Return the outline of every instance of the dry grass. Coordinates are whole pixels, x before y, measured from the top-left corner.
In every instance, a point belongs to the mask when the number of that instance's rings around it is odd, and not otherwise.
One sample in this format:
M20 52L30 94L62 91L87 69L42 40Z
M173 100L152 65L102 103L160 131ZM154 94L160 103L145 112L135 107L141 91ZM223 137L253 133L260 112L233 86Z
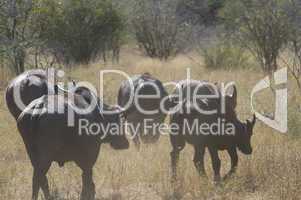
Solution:
M260 123L257 123L253 140L254 153L250 156L240 155L238 172L235 177L216 189L211 182L198 178L192 162L192 149L188 145L181 155L180 164L180 180L177 192L184 200L197 199L206 199L210 200L221 199L300 199L301 195L301 139L280 134ZM171 199L173 191L170 182L169 152L171 148L167 136L163 136L158 144L151 146L143 146L142 152L137 152L133 146L128 150L117 152L113 150L108 146L104 145L94 170L94 177L96 185L97 199ZM239 92L238 112L240 118L244 119L251 116L250 109L249 94L256 82L262 78L260 72L252 70L218 71L207 71L183 55L165 63L143 57L134 53L122 55L122 61L120 65L112 66L99 63L79 67L69 72L74 79L91 81L94 85L98 85L98 75L100 69L121 69L131 74L137 74L147 71L165 81L179 80L184 78L186 74L186 68L191 68L193 78L214 81L228 81L235 80L238 86ZM0 199L30 199L32 170L21 139L16 129L15 122L8 112L2 97L0 103ZM74 164L70 163L60 170L57 164L53 165L48 175L52 191L57 199L79 199L79 195L81 186L80 171ZM115 75L105 79L105 101L111 103L115 103L117 91L122 78ZM290 102L300 102L300 96L298 96L294 86L290 83ZM225 173L230 166L229 157L222 152L222 172ZM206 167L210 177L212 172L209 156L206 154ZM271 105L266 96L257 101L264 105ZM301 129L292 127L296 135L300 134ZM300 119L300 113L297 112L296 117ZM3 96L4 91L0 91L0 96Z
M12 76L13 72L12 74L12 71L11 71L6 68L2 66L1 67L1 62L0 64L0 90L3 90L6 86L10 80Z

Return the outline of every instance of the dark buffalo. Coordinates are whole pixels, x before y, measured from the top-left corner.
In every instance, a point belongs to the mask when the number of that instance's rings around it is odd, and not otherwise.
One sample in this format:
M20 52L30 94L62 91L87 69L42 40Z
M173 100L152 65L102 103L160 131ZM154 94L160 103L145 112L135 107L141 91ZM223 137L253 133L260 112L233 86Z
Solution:
M141 75L135 76L130 80L127 80L123 82L119 90L118 97L118 105L125 108L125 114L127 122L139 132L137 133L131 129L129 130L134 137L133 140L136 146L139 150L140 144L140 138L143 143L154 143L159 140L160 135L155 128L151 130L144 126L147 122L148 124L150 119L152 124L159 124L163 122L166 116L160 108L160 104L168 94L160 81L147 73ZM138 95L146 95L145 98L139 98L137 105L134 100ZM148 114L142 111L144 110L148 111L158 110L157 114ZM148 98L147 95L157 95L157 97ZM131 102L131 91L133 95L134 94ZM139 110L138 107L139 105L143 110ZM131 80L134 85L131 85ZM129 104L127 108L127 104Z
M17 105L17 101L19 101L23 102L24 106L26 106L34 100L48 93L48 89L53 92L53 84L52 82L52 86L49 86L47 82L47 72L44 70L36 69L38 70L30 70L23 73L17 77L13 80L11 82L7 88L6 93L6 100L8 108L10 112L16 120L24 108L22 108ZM16 88L20 88L20 99L16 99L14 95L14 91Z
M18 128L26 147L27 152L31 161L34 170L33 174L32 191L32 199L36 200L38 197L39 189L41 188L46 199L50 199L50 196L47 177L46 174L50 167L52 162L57 162L61 167L66 162L71 161L75 162L82 170L82 187L81 200L89 200L95 198L95 188L92 176L92 169L97 159L101 145L109 142L114 149L126 149L130 146L124 134L118 134L110 132L104 137L104 131L93 132L87 131L90 129L82 129L86 124L103 125L106 127L113 124L120 125L122 113L118 107L112 107L105 105L101 107L99 98L97 101L97 105L94 109L87 113L76 113L74 108L87 108L93 96L81 95L88 93L78 90L74 94L64 95L45 95L31 102L20 115L17 122ZM68 113L74 113L74 126L68 126ZM109 110L117 112L112 114L104 113ZM85 124L81 124L80 120L85 120ZM53 107L55 112L50 112ZM108 130L112 130L110 127Z
M194 165L201 176L206 176L204 166L204 158L205 148L207 148L211 156L214 173L214 181L218 183L221 179L220 172L221 162L218 155L218 151L227 151L231 158L231 168L229 172L224 178L228 177L235 172L238 162L238 158L237 149L247 155L252 153L251 138L256 119L255 115L252 121L247 120L246 123L241 122L237 117L235 110L237 94L236 88L234 85L228 88L224 94L216 85L207 82L195 81L190 81L189 83L181 82L171 97L177 108L182 108L175 111L171 116L170 123L178 125L178 128L172 129L170 138L172 146L171 159L173 177L174 181L176 177L176 169L180 151L182 151L186 143L191 144L194 148ZM206 95L210 95L203 98L200 96L194 104L186 95L188 90L191 90L191 94ZM216 109L216 114L206 114L196 109L196 106L206 111ZM231 127L231 131L228 133L223 132L223 127L219 131L217 128L223 126L220 122L224 123L225 127ZM225 112L222 112L222 103L221 99L225 99ZM195 124L199 125L199 129L192 129ZM215 98L209 98L213 95L217 95ZM200 126L202 126L203 130L200 130ZM181 100L180 96L184 97ZM212 126L212 129L207 128ZM196 95L191 95L192 97Z

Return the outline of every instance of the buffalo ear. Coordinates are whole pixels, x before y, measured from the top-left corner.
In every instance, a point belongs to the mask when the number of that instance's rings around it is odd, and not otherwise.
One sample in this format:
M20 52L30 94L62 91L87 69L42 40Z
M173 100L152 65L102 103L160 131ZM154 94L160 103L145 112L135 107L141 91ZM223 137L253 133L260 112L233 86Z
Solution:
M233 83L228 89L227 87L226 93L226 97L227 105L231 107L234 110L236 108L237 104L237 89L235 85Z
M251 123L252 123L252 126L253 128L256 122L256 116L257 115L253 114L253 119Z
M253 128L256 122L256 116L254 113L253 118L254 119L250 120L248 118L247 122L247 125L252 127Z
M56 83L54 86L54 94L57 95L58 93L58 89L59 91L58 86Z
M72 80L72 83L73 87L77 87L75 86L77 85L75 80Z

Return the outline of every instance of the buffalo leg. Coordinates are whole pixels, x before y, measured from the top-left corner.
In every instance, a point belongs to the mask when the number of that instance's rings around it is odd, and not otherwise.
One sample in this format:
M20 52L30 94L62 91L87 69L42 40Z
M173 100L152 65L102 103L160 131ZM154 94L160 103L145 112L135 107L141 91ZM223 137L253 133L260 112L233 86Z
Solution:
M39 180L39 175L38 170L34 169L33 177L32 182L32 200L36 200L38 199L38 195L40 187Z
M175 182L177 178L177 167L179 159L179 155L180 151L175 149L174 148L170 154L171 158L171 163L172 177L172 181Z
M82 175L82 187L81 200L94 200L95 198L95 185L93 181L93 174L92 169L84 169Z
M200 176L202 176L206 177L206 174L204 166L204 160L205 146L203 145L197 145L199 146L194 146L194 151L195 149L194 155L194 159L193 159L195 167L197 170Z
M175 182L177 178L177 167L179 159L179 155L182 150L183 150L185 146L185 142L182 140L179 139L182 139L177 136L176 137L172 136L170 138L171 142L173 149L172 147L172 152L170 153L171 161L172 180L174 182ZM183 142L181 143L179 143L179 141Z
M228 178L234 173L235 173L238 163L238 157L237 152L235 148L232 148L228 149L228 154L230 155L231 161L231 168L228 173L227 173L223 179L224 179L224 180Z
M182 123L182 119L181 117L177 115L173 115L170 120L170 124L178 124L180 125L180 129L179 130L175 130L171 129L170 141L172 146L172 152L170 153L171 161L172 178L172 182L175 182L177 179L177 166L178 164L180 151L181 151L184 149L185 145L185 139L182 134L181 134L183 130L181 129L183 128Z
M41 188L44 194L46 200L48 200L51 198L50 195L49 187L47 177L46 175L49 169L50 165L50 162L48 165L42 168L40 167L34 167L33 177L32 184L32 198L33 200L37 200L38 198L39 189Z
M141 146L140 141L138 134L137 136L136 134L133 138L133 141L135 146L138 151L140 150L140 144Z
M142 124L136 123L132 123L133 127L131 127L131 130L130 130L133 142L134 142L135 147L137 150L138 151L140 150L141 142L140 144L140 139L139 135L143 132L140 132L144 130L140 128L138 129L136 128Z
M47 200L51 199L49 188L48 180L46 174L45 174L41 177L41 181L40 185L42 190L44 194L45 199Z
M215 183L219 183L221 179L220 173L221 163L221 162L218 155L218 150L214 148L210 147L209 150L211 157L213 170L214 172L214 181Z

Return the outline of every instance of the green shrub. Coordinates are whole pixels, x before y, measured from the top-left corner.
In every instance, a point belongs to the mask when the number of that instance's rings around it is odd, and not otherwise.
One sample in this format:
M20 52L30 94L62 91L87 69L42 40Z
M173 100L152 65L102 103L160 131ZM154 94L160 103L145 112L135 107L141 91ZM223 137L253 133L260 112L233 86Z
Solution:
M100 54L104 54L108 51L119 47L119 42L122 35L121 33L123 29L123 21L117 11L113 8L112 3L108 0L101 1L95 0L66 0L62 1L42 0L42 4L36 10L38 18L37 20L41 31L41 38L46 42L46 46L59 57L63 57L65 62L87 63Z
M230 43L219 42L207 48L202 48L200 49L200 53L204 60L204 64L206 68L213 69L225 69L242 68L246 68L251 67L250 57L246 52L246 51L239 47L234 45Z

